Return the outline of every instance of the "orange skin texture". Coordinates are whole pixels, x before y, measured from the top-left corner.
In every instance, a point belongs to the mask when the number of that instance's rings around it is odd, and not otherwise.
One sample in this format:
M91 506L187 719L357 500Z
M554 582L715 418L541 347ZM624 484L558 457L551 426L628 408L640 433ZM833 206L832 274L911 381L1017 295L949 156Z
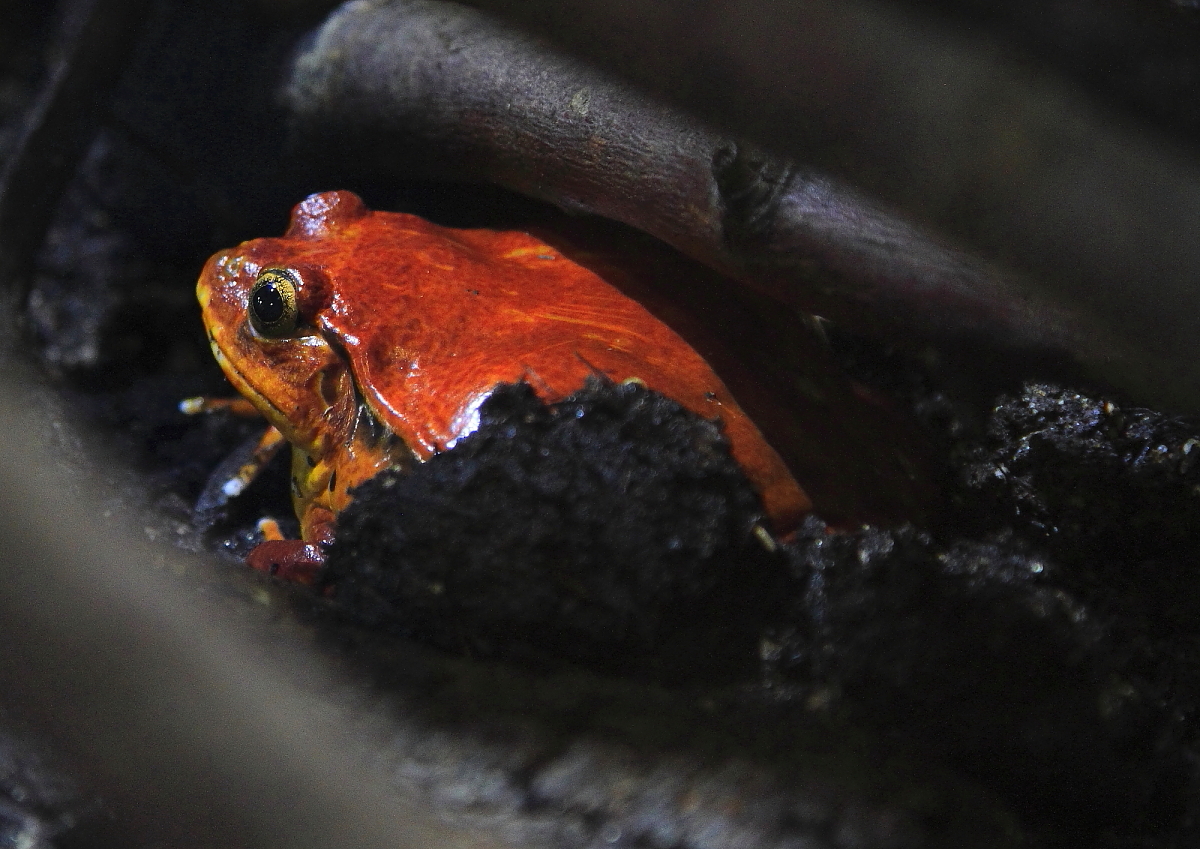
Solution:
M544 402L561 401L597 374L615 382L636 379L707 419L720 418L735 456L760 494L775 532L790 533L812 505L781 460L700 355L638 303L534 237L521 232L448 229L407 214L371 211L350 191L312 195L295 208L284 237L255 239L210 258L196 288L214 353L230 381L293 445L293 499L305 543L329 543L337 515L350 501L349 491L388 466L424 461L476 429L478 406L498 384L526 380ZM248 319L248 295L261 269L286 267L298 277L299 326L283 339L259 335Z

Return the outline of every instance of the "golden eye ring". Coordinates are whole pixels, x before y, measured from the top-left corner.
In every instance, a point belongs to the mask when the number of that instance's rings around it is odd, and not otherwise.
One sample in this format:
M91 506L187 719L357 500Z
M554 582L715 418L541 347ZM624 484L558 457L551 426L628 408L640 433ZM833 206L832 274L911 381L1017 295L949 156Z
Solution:
M263 269L258 275L248 297L248 310L251 323L259 334L273 338L283 337L293 332L298 324L298 307L297 300L299 280L296 274L289 269L272 267Z

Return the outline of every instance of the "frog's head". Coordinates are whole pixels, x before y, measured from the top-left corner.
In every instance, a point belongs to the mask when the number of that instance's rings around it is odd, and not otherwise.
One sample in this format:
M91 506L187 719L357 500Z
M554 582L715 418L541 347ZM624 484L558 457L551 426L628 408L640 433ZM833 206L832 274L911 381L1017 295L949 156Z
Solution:
M196 289L213 353L231 382L290 442L316 456L326 453L331 443L351 433L360 408L344 351L321 326L321 314L330 307L332 292L326 268L339 249L339 237L370 213L355 194L342 191L312 195L295 208L285 237L256 239L213 256L205 266Z

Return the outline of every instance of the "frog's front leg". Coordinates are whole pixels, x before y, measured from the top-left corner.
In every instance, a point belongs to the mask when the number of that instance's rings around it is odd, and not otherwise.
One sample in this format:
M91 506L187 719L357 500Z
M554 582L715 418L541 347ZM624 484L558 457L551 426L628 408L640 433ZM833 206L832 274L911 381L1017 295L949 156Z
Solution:
M288 441L276 427L268 425L261 435L245 442L227 456L210 475L196 503L196 511L201 514L212 513L242 493ZM217 411L245 417L261 418L261 413L243 398L222 398L196 397L180 401L179 408L184 414L193 415Z
M179 410L188 415L220 411L247 418L261 418L262 414L250 401L240 396L232 397L219 397L198 396L185 399L179 402Z
M275 519L263 518L257 525L265 540L250 552L245 561L253 568L295 582L311 585L324 562L324 549L333 539L333 513L318 507L307 511L305 540L286 539ZM197 503L197 512L211 512L242 493L275 455L288 442L275 426L268 426L260 436L245 443L229 455L212 474ZM244 416L261 417L260 413L244 399L197 397L180 402L180 410L191 415L218 411Z

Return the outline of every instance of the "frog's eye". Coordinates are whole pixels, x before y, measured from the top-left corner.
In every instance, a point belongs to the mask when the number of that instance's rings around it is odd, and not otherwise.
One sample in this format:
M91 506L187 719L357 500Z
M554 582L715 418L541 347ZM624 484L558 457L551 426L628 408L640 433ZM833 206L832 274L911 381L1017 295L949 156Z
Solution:
M251 323L260 334L270 337L282 337L295 330L298 319L297 291L298 280L295 274L288 269L276 268L266 268L260 272L250 292L248 307Z

